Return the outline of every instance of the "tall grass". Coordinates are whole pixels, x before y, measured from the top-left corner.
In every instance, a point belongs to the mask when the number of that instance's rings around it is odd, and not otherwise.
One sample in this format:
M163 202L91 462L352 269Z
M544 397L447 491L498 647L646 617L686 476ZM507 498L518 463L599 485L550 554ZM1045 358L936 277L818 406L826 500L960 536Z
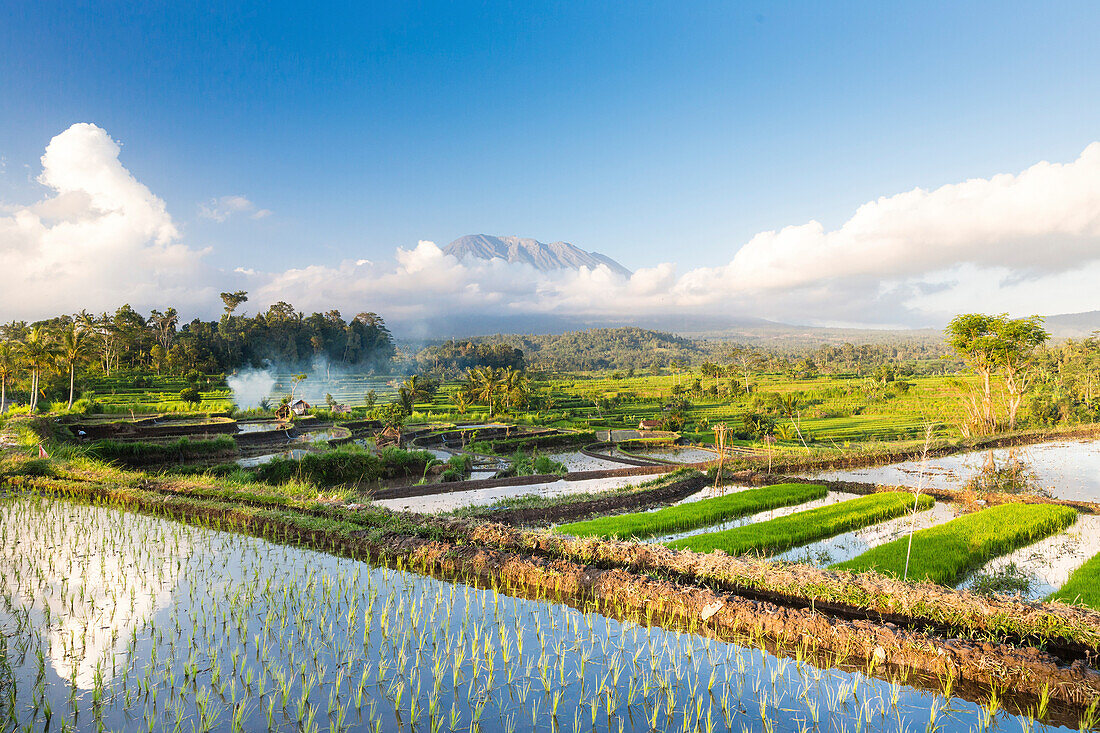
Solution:
M323 486L334 486L339 484L372 482L385 478L409 477L422 475L426 467L436 459L427 451L407 451L389 447L376 456L353 443L322 453L308 453L299 459L277 458L256 468L256 479L271 484L281 484L294 480L308 481Z
M195 440L185 437L168 443L126 442L111 440L102 440L88 446L85 450L87 455L103 460L113 460L132 465L142 465L154 463L185 460L204 457L216 454L236 451L236 441L227 435L206 440Z
M652 512L641 512L571 523L557 527L555 531L576 536L593 536L631 538L641 538L712 525L727 519L740 517L764 510L793 505L824 497L827 492L823 486L800 484L780 484L757 489L751 489L711 499L705 499Z
M991 559L1061 531L1076 521L1076 512L1071 508L1053 505L1006 504L990 508L914 533L908 577L914 580L925 580L948 585L956 584L967 573ZM832 566L837 569L859 572L873 570L900 578L904 571L907 539L903 538L871 549L853 559Z
M696 535L669 543L673 549L689 549L698 552L724 551L730 554L742 554L750 552L772 553L867 526L902 515L913 507L912 495L906 492L885 492L870 495L766 521L712 533ZM934 503L929 496L921 496L916 503L919 509L929 509Z
M1062 588L1049 596L1047 600L1056 600L1068 603L1081 604L1100 610L1100 552L1089 560L1072 574Z

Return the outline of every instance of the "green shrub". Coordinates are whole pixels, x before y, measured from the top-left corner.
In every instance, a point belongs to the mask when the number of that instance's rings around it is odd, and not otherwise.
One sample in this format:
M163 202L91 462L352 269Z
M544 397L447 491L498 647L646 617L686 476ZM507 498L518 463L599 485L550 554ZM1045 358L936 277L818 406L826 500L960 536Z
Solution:
M217 454L236 451L236 441L227 435L207 440L194 440L186 436L170 443L126 442L107 439L95 442L83 449L86 455L106 461L117 461L127 465L142 465L191 460Z

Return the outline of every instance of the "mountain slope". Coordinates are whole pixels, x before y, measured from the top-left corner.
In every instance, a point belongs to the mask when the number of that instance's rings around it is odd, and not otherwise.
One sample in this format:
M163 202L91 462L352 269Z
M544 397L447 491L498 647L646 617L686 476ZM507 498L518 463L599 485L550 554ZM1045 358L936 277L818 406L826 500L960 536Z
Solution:
M566 242L542 243L534 239L511 236L495 236L480 234L460 237L448 245L443 251L461 260L468 258L486 259L499 258L511 263L527 263L541 271L550 271L560 269L594 268L602 264L617 273L629 277L630 271L614 260L600 253L586 251Z

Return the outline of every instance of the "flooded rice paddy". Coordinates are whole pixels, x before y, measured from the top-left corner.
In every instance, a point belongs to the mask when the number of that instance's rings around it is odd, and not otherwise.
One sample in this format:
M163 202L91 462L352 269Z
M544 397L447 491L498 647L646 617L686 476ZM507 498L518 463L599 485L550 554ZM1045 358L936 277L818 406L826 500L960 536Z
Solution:
M712 525L681 532L656 537L651 541L664 543L699 534L717 532L770 520L800 512L834 504L859 497L855 494L831 491L823 498L814 500L801 504L786 506L768 510L747 516L734 518L716 525ZM693 500L693 497L688 497L683 503Z
M718 457L717 452L696 447L684 446L686 447L629 449L631 455L678 463L699 463L716 461Z
M987 490L1003 490L1013 493L1039 493L1061 499L1100 502L1100 441L1065 440L1026 446L969 452L929 459L924 465L919 461L907 461L883 466L842 470L831 470L810 474L810 478L867 482L887 485L916 486L922 480L925 487L944 489L963 489L969 486Z
M491 504L503 500L530 496L551 497L580 493L605 491L632 485L644 480L637 477L611 477L574 481L561 479L542 483L511 486L504 486L406 498L375 500L375 505L395 510L428 513L446 512L465 507Z
M1054 535L991 561L962 582L959 587L971 588L979 577L1004 571L1011 566L1013 575L1026 581L1026 588L1020 589L1020 594L1031 599L1041 599L1060 589L1067 581L1070 575L1100 550L1100 516L1081 514L1073 525L1064 532Z
M1046 726L1011 712L997 699L983 705L915 688L901 679L883 680L688 633L639 626L560 604L535 601L221 531L55 500L15 499L0 503L0 638L4 644L0 682L10 690L0 705L5 729L110 730L479 731L714 731L1043 730Z
M572 472L606 470L625 468L625 464L619 462L586 455L578 451L545 453L544 455L548 458L564 465L567 471Z

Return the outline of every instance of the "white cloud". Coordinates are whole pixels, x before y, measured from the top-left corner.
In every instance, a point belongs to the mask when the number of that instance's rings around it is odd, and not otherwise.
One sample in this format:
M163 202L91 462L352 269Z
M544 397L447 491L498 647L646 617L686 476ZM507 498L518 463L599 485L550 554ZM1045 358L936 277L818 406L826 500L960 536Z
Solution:
M179 233L163 202L133 177L119 161L119 146L103 129L91 124L75 124L51 140L41 159L42 171L37 180L53 191L50 197L29 206L10 206L0 220L0 270L6 274L4 287L0 291L0 312L7 318L39 318L86 308L93 310L114 309L126 301L138 308L170 302L186 307L216 296L211 281L214 277L201 266L202 253L179 243Z
M34 205L0 208L0 267L16 275L0 295L0 310L8 317L42 317L66 310L115 308L124 301L146 309L171 304L209 315L217 310L220 289L248 288L253 308L284 299L305 311L339 308L347 314L372 309L397 322L441 316L548 314L627 318L652 314L755 315L794 322L864 324L935 324L958 311L1067 312L1098 309L1094 283L1100 275L1100 142L1088 146L1077 160L1063 164L1041 162L1018 174L971 180L930 190L917 189L865 203L841 227L830 231L815 221L758 234L731 253L727 264L679 272L672 262L638 270L628 278L603 268L542 272L523 264L477 260L456 261L430 241L397 250L389 263L352 258L336 266L313 264L280 272L265 272L249 261L229 274L202 267L202 252L184 245L165 205L119 163L119 146L95 125L75 125L52 140L42 159L41 181L53 194ZM233 215L267 216L244 196L226 196L204 204L204 215L221 222ZM691 247L693 242L671 242L673 248Z
M261 219L269 216L273 213L267 209L257 209L254 203L245 196L237 194L214 198L205 203L199 205L199 216L222 223L237 214L247 215L252 219Z

